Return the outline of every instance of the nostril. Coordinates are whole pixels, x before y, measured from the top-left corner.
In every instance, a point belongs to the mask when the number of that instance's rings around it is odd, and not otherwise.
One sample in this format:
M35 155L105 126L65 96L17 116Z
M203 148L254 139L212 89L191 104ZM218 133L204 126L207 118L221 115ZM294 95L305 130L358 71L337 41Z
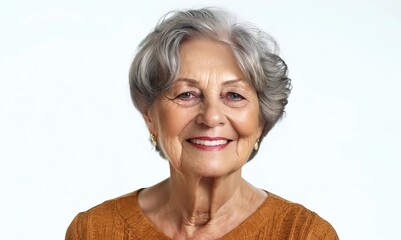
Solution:
M220 126L225 124L227 120L225 115L223 111L220 110L218 106L214 106L208 105L207 107L206 105L202 112L200 112L197 118L197 123L206 125L209 127L213 127Z

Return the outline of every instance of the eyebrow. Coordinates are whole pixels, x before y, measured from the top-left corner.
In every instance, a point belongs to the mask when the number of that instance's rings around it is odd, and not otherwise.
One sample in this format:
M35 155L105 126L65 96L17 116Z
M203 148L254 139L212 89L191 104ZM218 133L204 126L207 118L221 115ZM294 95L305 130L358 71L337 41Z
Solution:
M178 79L174 82L179 82L180 81L184 82L188 82L192 84L197 85L198 83L199 82L193 79L185 78L180 78Z
M199 81L193 79L187 78L180 78L175 81L178 81L188 82L194 85L198 85L198 83ZM227 85L236 83L241 82L245 82L245 80L243 79L229 79L231 80L227 80L223 82L223 85Z

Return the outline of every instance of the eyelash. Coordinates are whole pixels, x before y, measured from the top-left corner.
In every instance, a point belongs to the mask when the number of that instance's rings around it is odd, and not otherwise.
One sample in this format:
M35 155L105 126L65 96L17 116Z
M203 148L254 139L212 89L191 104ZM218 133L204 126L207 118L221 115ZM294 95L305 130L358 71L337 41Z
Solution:
M240 94L235 92L229 92L225 95L228 97L231 97L231 99L231 100L235 101L239 101L244 100L246 99ZM235 96L236 98L237 99L233 99L232 97Z
M194 98L197 98L198 96L199 95L193 92L184 92L179 94L174 98L179 99L184 101L188 101ZM193 96L187 97L185 97L183 96L187 94L191 94Z
M188 100L192 99L194 97L199 97L198 94L197 94L193 92L184 92L179 94L174 98L184 100ZM223 97L227 97L231 99L229 100L238 101L246 99L240 94L235 92L229 92ZM188 94L191 94L191 96L184 96Z

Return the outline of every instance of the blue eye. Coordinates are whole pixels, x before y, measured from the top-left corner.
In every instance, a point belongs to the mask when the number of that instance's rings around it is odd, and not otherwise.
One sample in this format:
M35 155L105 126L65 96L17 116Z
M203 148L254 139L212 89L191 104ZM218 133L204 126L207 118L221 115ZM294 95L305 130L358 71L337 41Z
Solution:
M193 106L197 104L201 101L201 95L195 92L182 92L172 99L175 103L184 107L189 107Z
M242 100L245 98L241 95L237 93L233 92L228 92L230 93L227 93L228 98L231 100L237 101Z
M193 95L193 94L189 92L185 92L180 94L176 97L178 98L183 99L188 99L192 97Z

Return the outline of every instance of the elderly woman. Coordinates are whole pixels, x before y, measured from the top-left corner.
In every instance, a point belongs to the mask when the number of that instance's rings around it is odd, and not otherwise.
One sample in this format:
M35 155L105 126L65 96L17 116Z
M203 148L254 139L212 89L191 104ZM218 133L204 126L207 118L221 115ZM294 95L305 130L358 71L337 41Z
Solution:
M263 139L283 114L291 88L290 80L287 76L287 66L275 51L275 44L271 37L254 27L234 22L230 15L220 10L212 9L199 9L171 13L161 20L156 27L142 42L131 67L130 78L131 93L134 104L143 116L149 130L151 143L164 159L168 159L171 177L155 185L103 203L78 215L73 221L67 231L66 239L111 239L115 240L152 239L339 239L330 224L311 211L300 205L290 202L264 190L256 188L242 178L240 169L256 154Z

